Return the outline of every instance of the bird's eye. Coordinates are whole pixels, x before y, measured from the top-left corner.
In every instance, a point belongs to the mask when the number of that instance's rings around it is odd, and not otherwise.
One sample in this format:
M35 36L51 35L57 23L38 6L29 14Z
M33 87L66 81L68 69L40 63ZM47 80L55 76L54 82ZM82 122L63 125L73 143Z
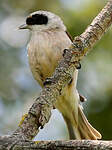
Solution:
M26 20L26 24L31 25L38 25L47 24L48 22L48 17L46 15L42 14L34 14L36 15L32 15L32 17L28 17Z

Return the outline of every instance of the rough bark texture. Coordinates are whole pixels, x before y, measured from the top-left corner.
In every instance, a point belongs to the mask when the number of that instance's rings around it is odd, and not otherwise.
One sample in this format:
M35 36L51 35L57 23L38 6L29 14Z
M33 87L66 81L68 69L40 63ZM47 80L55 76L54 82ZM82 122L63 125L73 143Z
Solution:
M45 86L40 94L40 95L36 100L30 109L27 115L24 116L17 129L10 137L8 137L6 141L3 137L1 141L0 139L1 146L0 148L3 150L2 145L3 144L7 144L7 146L12 146L13 144L20 143L19 141L24 140L30 140L34 138L37 134L39 131L39 127L43 128L46 123L48 122L51 115L51 109L53 108L53 104L57 99L58 96L60 96L64 86L70 82L72 74L73 74L74 70L80 66L80 61L94 45L103 35L112 23L112 0L110 0L95 19L93 21L90 26L86 29L84 33L74 39L74 41L70 48L68 50L64 50L63 58L60 62L53 76L45 81ZM75 150L75 143L77 143L76 145L77 149L81 149L81 145L80 144L87 146L88 146L88 142L92 144L93 142L93 148L94 150L94 145L97 150L99 146L103 145L105 146L112 142L104 142L96 141L96 145L95 144L95 141L75 141L73 142L69 141L68 144L69 145L73 144ZM48 142L55 146L59 143L61 147L61 145L65 142L58 142ZM66 148L67 146L67 142L64 143L66 143ZM109 146L112 148L112 145ZM49 146L50 144L46 145ZM59 149L59 147L56 148ZM90 148L85 148L88 149Z
M12 138L3 138L3 141L2 138L0 138L0 150L8 150L6 149L11 150L112 150L112 141L105 141L89 140L79 140L63 141L41 141L35 142L24 140L26 141L22 140L21 141L19 140L18 142L14 142ZM10 146L8 146L7 142L8 143L14 143Z

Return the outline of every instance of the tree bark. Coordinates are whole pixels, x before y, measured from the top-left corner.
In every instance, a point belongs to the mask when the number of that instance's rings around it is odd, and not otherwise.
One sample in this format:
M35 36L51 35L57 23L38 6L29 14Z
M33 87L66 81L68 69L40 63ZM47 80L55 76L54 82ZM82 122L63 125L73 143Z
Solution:
M87 53L103 35L110 26L112 23L112 0L110 0L102 10L99 14L81 35L75 38L73 43L70 47L69 49L64 50L63 57L55 71L54 75L46 80L45 82L45 86L40 94L40 95L35 101L29 111L28 114L23 117L17 129L12 135L8 137L6 142L7 146L16 145L19 141L30 140L34 138L37 134L39 131L39 127L43 128L45 124L49 121L51 114L51 110L58 97L59 96L60 96L65 85L69 83L74 72L74 70L80 66L80 62L82 59ZM85 143L87 142L85 141L79 141L79 144L77 143L78 141L69 141L68 143L70 142L75 144L80 147L80 144L82 144L89 145ZM99 147L99 145L111 143L111 142L96 141ZM93 147L94 147L95 141L89 141L89 143L93 143ZM59 141L60 145L65 142ZM5 142L3 139L1 142L0 140L1 146L3 141ZM54 143L55 146L55 142L51 142L50 141L51 145ZM7 145L7 141L11 141L10 140L13 142L9 142ZM56 144L58 143L57 141Z
M39 141L35 142L24 140L26 141L22 140L17 141L19 142L14 142L12 138L7 138L8 137L4 138L0 138L0 150L8 150L6 149L11 150L112 150L112 141L106 141L90 140L78 140L62 141ZM7 145L7 143L14 143L11 146Z

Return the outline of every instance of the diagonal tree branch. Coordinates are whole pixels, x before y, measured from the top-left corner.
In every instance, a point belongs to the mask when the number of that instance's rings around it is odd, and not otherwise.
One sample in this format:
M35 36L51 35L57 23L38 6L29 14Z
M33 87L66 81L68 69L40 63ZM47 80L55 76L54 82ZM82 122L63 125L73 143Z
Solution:
M74 41L69 50L64 50L64 53L63 58L60 62L52 78L47 79L45 83L45 86L40 94L40 95L36 100L30 109L28 114L23 121L19 127L14 133L15 134L12 135L17 136L18 133L21 138L21 136L25 138L32 139L38 132L40 127L42 128L48 121L50 117L53 104L57 99L57 98L61 93L66 84L71 80L71 77L76 67L78 67L79 62L84 56L103 35L112 23L112 0L107 3L107 4L104 8L88 27L85 31L84 33L74 39Z
M69 49L64 50L63 57L55 71L54 75L50 78L45 80L45 86L40 94L40 95L36 100L30 109L27 115L23 117L21 122L19 126L15 132L8 138L10 138L14 139L13 142L16 142L20 140L26 140L24 139L30 140L34 138L37 134L39 131L39 127L43 128L46 123L48 122L51 115L51 110L58 97L59 96L60 96L62 91L66 84L68 84L70 81L75 69L80 67L79 66L80 62L87 53L100 39L112 23L112 0L110 0L102 10L99 14L81 35L75 38L73 43Z

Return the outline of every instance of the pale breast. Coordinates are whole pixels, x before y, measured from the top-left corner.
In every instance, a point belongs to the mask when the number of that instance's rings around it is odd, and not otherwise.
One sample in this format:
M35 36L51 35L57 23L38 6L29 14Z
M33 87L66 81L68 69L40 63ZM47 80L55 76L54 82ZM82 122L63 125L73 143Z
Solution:
M71 41L65 32L63 31L55 30L57 31L52 31L36 32L32 34L31 39L28 46L28 54L29 62L32 73L34 77L39 83L42 87L42 84L45 79L45 78L50 77L53 73L58 64L59 60L61 59L62 55L64 49L69 47L71 45Z

